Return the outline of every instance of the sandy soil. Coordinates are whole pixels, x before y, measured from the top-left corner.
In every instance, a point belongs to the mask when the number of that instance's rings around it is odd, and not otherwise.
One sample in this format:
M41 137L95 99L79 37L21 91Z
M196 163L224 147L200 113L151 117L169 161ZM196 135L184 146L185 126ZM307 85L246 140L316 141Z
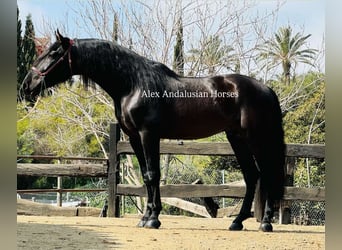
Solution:
M259 223L252 219L245 221L245 230L238 232L232 232L227 230L233 218L218 218L214 219L171 216L160 216L162 224L159 230L137 228L138 216L127 216L123 218L70 217L25 216L17 215L17 249L61 249L65 250L88 249L200 249L263 249L275 249L279 250L290 249L325 249L325 228L320 226L274 225L274 233L264 233L258 230Z

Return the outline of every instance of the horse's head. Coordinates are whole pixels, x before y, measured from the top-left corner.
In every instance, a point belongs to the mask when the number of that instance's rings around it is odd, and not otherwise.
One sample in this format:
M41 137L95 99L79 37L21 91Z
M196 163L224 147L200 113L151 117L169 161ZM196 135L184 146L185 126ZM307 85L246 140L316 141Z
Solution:
M36 96L43 90L50 87L67 80L72 76L72 72L71 51L74 41L68 38L61 35L57 29L56 36L57 41L54 43L36 59L32 66L31 70L28 73L24 79L22 85L24 92L25 97L29 99Z

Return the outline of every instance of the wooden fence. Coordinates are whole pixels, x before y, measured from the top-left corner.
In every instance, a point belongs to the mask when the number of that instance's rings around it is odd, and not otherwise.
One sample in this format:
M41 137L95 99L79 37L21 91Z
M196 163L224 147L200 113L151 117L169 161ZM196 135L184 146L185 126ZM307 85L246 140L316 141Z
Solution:
M128 141L119 141L120 135L120 129L118 124L111 124L110 129L110 139L108 164L17 164L17 175L59 176L108 177L108 211L107 215L110 217L117 217L120 215L119 211L119 201L121 195L132 196L146 196L146 192L143 185L139 186L120 184L120 180L119 176L120 170L120 155L129 154L135 154ZM179 198L192 197L222 197L243 198L245 193L245 187L227 184L215 185L172 184L170 185L161 185L161 197L175 197ZM165 154L188 155L211 155L220 156L235 155L229 143L217 142L194 142L190 141L178 142L167 142L161 141L160 146L160 153ZM296 200L325 201L325 188L308 188L286 187L285 190L284 200ZM325 145L313 145L287 144L286 157L309 158L325 158ZM25 192L42 192L46 191L61 192L71 192L104 191L104 189L87 190L81 189L55 189L51 190L17 190L18 193Z

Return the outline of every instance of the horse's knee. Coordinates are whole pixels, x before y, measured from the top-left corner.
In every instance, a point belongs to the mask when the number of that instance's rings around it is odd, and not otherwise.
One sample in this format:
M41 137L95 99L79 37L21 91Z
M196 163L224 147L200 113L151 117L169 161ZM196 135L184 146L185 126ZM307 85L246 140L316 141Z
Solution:
M147 172L143 174L143 180L146 185L159 185L160 177L161 176L157 173L153 171L147 171Z

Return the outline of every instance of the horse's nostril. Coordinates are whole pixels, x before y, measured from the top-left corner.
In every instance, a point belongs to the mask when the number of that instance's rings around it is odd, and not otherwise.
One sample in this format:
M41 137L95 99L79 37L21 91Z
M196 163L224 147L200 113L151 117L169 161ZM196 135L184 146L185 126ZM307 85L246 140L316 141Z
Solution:
M23 88L25 92L28 90L28 84L26 82L23 84Z

